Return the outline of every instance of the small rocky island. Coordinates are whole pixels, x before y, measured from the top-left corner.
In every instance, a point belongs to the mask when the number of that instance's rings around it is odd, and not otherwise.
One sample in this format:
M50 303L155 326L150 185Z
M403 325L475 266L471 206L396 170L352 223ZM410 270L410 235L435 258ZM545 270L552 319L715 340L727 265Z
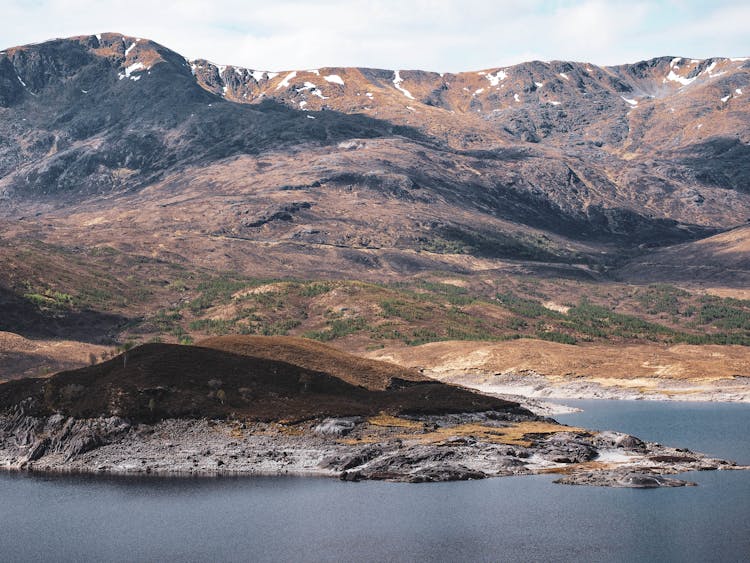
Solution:
M517 402L442 383L400 366L353 356L316 342L294 337L217 337L192 346L146 344L103 363L42 378L16 380L0 385L0 467L9 470L179 475L248 474L291 474L326 475L353 481L367 479L420 482L478 479L497 476L549 473L560 474L559 483L644 488L690 484L667 475L694 470L741 469L733 463L686 450L648 443L626 434L569 427L535 414Z

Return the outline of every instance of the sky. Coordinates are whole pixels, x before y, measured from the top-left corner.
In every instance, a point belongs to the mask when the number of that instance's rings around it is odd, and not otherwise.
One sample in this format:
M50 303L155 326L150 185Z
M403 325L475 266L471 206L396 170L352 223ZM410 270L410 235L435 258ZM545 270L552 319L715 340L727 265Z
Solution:
M0 0L0 49L55 38L112 31L156 41L189 58L205 58L213 62L263 70L281 70L349 66L453 72L493 68L531 60L572 60L604 65L629 63L660 56L680 56L694 58L750 56L750 0L665 0L661 1L617 0L269 0L212 0Z

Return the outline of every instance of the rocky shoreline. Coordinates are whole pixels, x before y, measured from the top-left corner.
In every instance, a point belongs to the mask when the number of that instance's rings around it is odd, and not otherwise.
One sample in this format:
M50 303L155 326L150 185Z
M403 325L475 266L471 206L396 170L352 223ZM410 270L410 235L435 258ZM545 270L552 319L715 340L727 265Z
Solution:
M692 484L667 476L693 470L748 469L733 463L686 450L649 443L618 432L595 432L560 425L541 416L533 420L508 413L492 412L401 418L386 416L319 419L293 424L197 419L167 419L151 424L136 424L117 417L82 419L62 416L36 417L17 412L0 417L0 468L6 470L144 475L271 475L291 474L327 476L349 481L376 480L411 482L432 482L547 473L560 473L559 483L619 487L649 488Z

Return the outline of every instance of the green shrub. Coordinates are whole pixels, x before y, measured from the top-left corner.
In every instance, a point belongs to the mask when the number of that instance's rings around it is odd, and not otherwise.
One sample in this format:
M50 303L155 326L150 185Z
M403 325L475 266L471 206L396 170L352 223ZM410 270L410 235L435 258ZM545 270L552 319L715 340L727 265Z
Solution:
M573 345L577 343L577 339L568 334L555 331L539 331L536 333L536 337L542 340L544 340Z
M327 293L333 289L333 284L325 282L313 282L302 286L299 291L300 296L310 298Z

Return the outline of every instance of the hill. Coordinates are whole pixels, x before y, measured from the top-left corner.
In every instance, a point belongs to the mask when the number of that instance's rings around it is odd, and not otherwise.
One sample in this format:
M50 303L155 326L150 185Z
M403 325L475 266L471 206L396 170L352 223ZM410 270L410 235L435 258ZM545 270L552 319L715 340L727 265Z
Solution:
M297 421L329 416L371 416L383 412L391 415L406 414L438 414L495 410L529 414L515 403L478 394L468 390L424 378L418 381L409 371L385 364L378 370L378 362L349 359L349 365L369 365L361 377L357 371L344 379L331 374L273 358L278 350L286 358L302 347L295 341L285 352L283 343L277 340L267 349L255 355L241 355L204 347L163 344L146 344L100 364L58 374L46 379L27 378L0 385L0 410L6 412L20 407L24 414L34 416L50 416L56 413L77 418L90 418L115 416L134 421L153 422L168 418L234 418L262 421ZM402 373L402 378L393 378L388 388L380 389L382 381L373 384L372 372ZM328 358L324 350L319 350L319 362L331 364L342 358L343 353L333 352ZM227 342L229 347L242 345L235 339ZM260 350L258 340L249 344Z
M619 269L618 274L622 279L633 282L648 283L662 282L667 280L682 283L700 284L708 287L717 286L733 289L736 296L746 298L746 292L750 286L750 227L741 227L702 240L661 249L649 255L632 259Z
M380 391L395 388L401 385L407 386L417 383L429 383L431 380L417 372L384 362L370 360L349 354L327 345L306 338L262 336L226 336L206 339L198 342L197 346L261 359L281 361L310 370L327 373L350 384L374 391Z

